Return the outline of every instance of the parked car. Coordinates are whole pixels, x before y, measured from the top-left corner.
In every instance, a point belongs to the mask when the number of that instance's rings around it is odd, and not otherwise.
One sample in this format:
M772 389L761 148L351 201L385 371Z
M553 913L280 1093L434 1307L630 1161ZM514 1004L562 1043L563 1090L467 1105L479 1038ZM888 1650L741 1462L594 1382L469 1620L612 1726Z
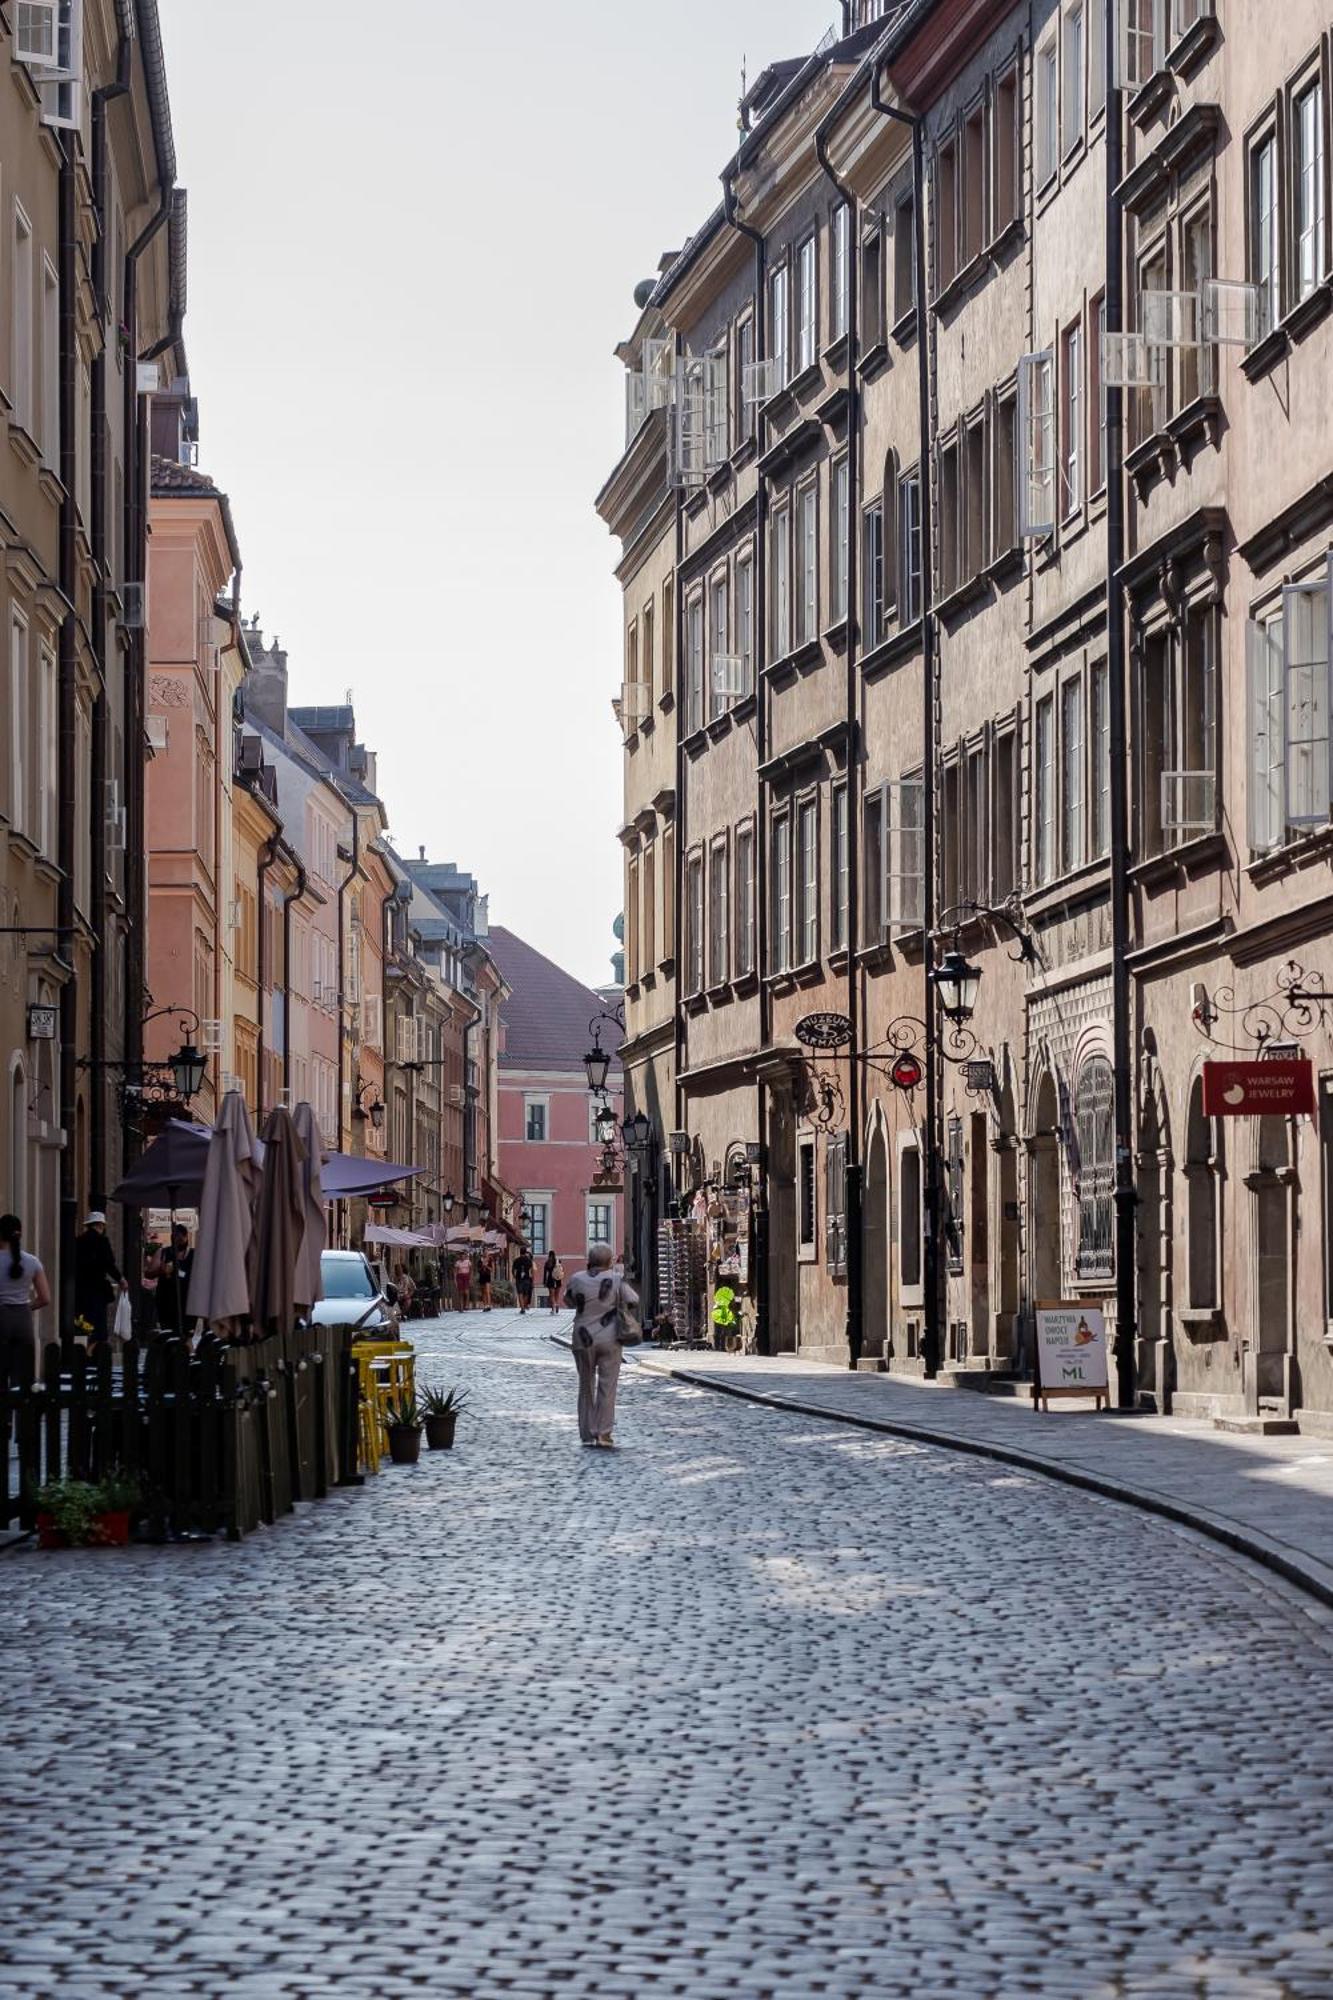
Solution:
M321 1325L352 1325L366 1338L393 1338L397 1331L396 1288L391 1284L380 1284L368 1260L360 1251L326 1249L321 1255L321 1275L324 1297L312 1310L312 1322Z

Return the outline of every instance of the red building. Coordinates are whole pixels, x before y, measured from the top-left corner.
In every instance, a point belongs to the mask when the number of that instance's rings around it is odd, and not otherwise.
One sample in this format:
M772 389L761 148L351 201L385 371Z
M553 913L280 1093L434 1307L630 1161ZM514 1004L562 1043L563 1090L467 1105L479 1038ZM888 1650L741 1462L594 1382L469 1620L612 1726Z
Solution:
M590 1045L591 1026L604 1012L605 1000L506 929L493 928L485 942L511 991L502 1008L504 1039L499 1062L499 1167L502 1180L520 1194L529 1214L528 1236L538 1267L553 1247L569 1274L582 1265L590 1243L607 1242L619 1253L623 1242L622 1193L597 1186L602 1174L602 1146L593 1129L600 1102L590 1092L583 1058ZM606 1086L618 1133L623 1113L622 1077L618 1056L609 1069ZM618 1051L622 1033L611 1019L599 1020L603 1048Z

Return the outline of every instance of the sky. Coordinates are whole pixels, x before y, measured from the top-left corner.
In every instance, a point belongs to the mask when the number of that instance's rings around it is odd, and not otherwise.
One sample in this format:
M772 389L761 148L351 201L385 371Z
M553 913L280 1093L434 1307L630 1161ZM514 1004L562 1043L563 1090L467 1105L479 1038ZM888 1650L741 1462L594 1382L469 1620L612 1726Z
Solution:
M839 10L828 0L397 0L230 0L224 24L211 0L160 0L181 184L189 190L189 310L184 333L201 420L200 466L230 495L242 551L245 610L288 650L293 702L355 700L359 737L378 754L379 787L399 850L467 866L490 896L490 915L591 984L606 983L622 896L620 739L609 706L623 676L617 546L594 512L594 500L623 447L624 375L612 352L634 325L633 287L705 220L720 197L719 171L734 150L741 69L811 50Z

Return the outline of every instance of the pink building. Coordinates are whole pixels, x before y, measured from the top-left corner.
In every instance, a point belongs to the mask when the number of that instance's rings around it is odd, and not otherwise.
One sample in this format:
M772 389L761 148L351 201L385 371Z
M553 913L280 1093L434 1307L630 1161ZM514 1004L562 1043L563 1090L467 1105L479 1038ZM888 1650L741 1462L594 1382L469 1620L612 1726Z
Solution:
M590 1023L604 1011L603 998L507 930L491 929L485 944L512 992L503 1005L504 1041L499 1063L499 1168L502 1181L520 1195L529 1215L528 1238L539 1267L552 1247L570 1274L582 1264L589 1244L606 1241L619 1253L623 1240L622 1189L600 1187L602 1148L592 1129L598 1104L590 1093L583 1058L590 1044ZM622 1077L618 1058L608 1073L608 1093L618 1132L623 1115ZM617 1051L622 1036L612 1021L601 1021L602 1046Z

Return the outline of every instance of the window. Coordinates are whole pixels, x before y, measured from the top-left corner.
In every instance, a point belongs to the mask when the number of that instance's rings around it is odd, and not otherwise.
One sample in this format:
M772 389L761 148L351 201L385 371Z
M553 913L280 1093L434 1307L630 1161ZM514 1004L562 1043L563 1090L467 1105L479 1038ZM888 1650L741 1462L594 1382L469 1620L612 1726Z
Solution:
M1181 841L1214 830L1216 823L1215 637L1214 614L1206 605L1189 609L1183 632L1151 632L1144 641L1139 696L1140 751L1140 826L1142 850L1147 856L1177 846Z
M992 549L995 560L1012 550L1017 545L1017 398L1010 394L996 400L993 430L993 455Z
M59 741L56 654L50 643L44 640L39 647L35 742L34 749L36 800L30 803L29 817L42 853L53 862L57 857L58 788L58 745Z
M1285 821L1291 827L1324 825L1330 817L1330 736L1329 713L1330 685L1330 591L1325 577L1313 583L1288 588L1283 591L1283 645L1285 668Z
M905 626L920 618L922 610L922 540L919 471L904 475L899 485L899 622Z
M736 829L734 850L735 864L735 941L737 978L753 974L755 966L755 853L753 825L745 824Z
M1014 67L997 80L994 101L994 138L993 189L994 231L997 236L1018 219L1020 214L1021 168L1018 70Z
M1018 395L1021 462L1019 489L1020 508L1019 531L1023 539L1043 539L1054 531L1056 502L1054 375L1054 359L1049 349L1021 357L1018 372Z
M1109 700L1110 688L1108 664L1104 661L1093 666L1090 681L1090 857L1099 860L1110 851L1110 780L1111 772Z
M986 152L984 103L979 103L964 122L962 142L962 194L960 218L960 262L965 270L980 253L986 238Z
M962 893L966 898L978 902L989 902L987 783L987 757L984 744L968 752L964 769Z
M1205 283L1213 274L1211 208L1205 205L1181 225L1181 274L1183 289L1196 300L1201 297ZM1175 350L1179 374L1179 405L1183 409L1200 396L1213 391L1214 347L1198 342L1192 342ZM1200 332L1196 305L1191 333Z
M816 798L810 798L799 803L796 822L796 877L798 898L797 915L796 962L801 965L813 964L819 956L818 809Z
M861 244L861 278L860 307L865 348L867 352L882 344L885 336L884 321L884 287L881 233L877 227L866 231Z
M1090 433L1089 492L1095 495L1104 489L1106 482L1107 452L1107 394L1103 381L1102 360L1106 330L1106 305L1104 295L1099 295L1093 304L1090 315L1093 336L1089 358L1090 378L1089 392L1093 421Z
M709 956L711 985L723 986L730 979L730 858L727 838L713 842L710 852L709 914L710 926Z
M957 151L953 138L939 147L936 164L936 263L935 276L937 293L945 291L956 275L958 267L957 224Z
M902 325L914 311L916 295L915 206L914 193L910 190L897 199L894 209L894 325Z
M976 576L984 569L987 560L985 544L986 490L985 426L982 416L977 416L966 428L964 435L963 492L962 501L963 541L962 573L964 581Z
M1088 17L1089 56L1088 63L1088 114L1090 123L1103 111L1106 100L1106 40L1107 0L1089 0Z
M798 1137L797 1146L797 1193L798 1257L804 1261L815 1261L817 1256L817 1211L816 1138L812 1135Z
M653 841L645 847L642 859L642 907L641 930L642 968L645 973L651 973L657 964L656 917L656 846Z
M825 1206L825 1264L831 1276L845 1276L847 1265L847 1220L846 1216L847 1164L847 1133L830 1133L826 1139Z
M655 659L654 605L651 599L643 606L641 630L642 642L641 675L646 687L646 709L650 714L654 697L656 664Z
M34 386L34 252L31 227L22 209L15 206L12 287L12 339L11 366L14 412L19 423L30 432L36 421L33 408Z
M524 1095L524 1113L525 1121L524 1138L527 1143L546 1143L549 1136L549 1098L545 1096Z
M919 1149L914 1143L903 1147L899 1165L899 1215L900 1221L899 1264L900 1284L904 1291L918 1289L922 1281L922 1228L923 1216L921 1158Z
M964 1272L965 1224L964 1194L965 1170L963 1122L960 1116L952 1114L947 1122L944 1164L944 1237L947 1266L951 1275L960 1275Z
M528 1212L527 1239L534 1260L543 1261L550 1248L550 1199L528 1193L522 1197Z
M1037 140L1037 172L1039 185L1044 185L1054 176L1058 165L1058 107L1059 97L1058 54L1056 39L1053 35L1037 54L1035 75Z
M942 903L946 911L954 910L961 900L962 822L959 764L955 756L942 766L940 781L939 838L942 885Z
M662 665L661 694L663 699L674 694L674 677L676 642L674 599L674 583L670 578L663 582L662 601L663 606L662 625Z
M785 973L791 966L791 846L789 817L785 813L774 817L770 830L770 886L771 908L770 972Z
M771 591L772 655L776 660L792 650L791 556L791 525L790 510L785 506L775 510L771 527Z
M1276 133L1270 132L1251 150L1249 182L1250 279L1260 293L1260 324L1266 330L1276 325L1281 315L1280 250Z
M835 462L832 472L831 576L831 618L836 625L846 619L848 612L849 528L850 484L848 459L844 457Z
M939 589L942 597L947 598L959 585L959 515L958 441L956 437L939 447L938 507Z
M1296 239L1295 273L1298 299L1308 296L1322 279L1324 265L1325 204L1323 91L1321 82L1315 81L1297 99L1293 118L1294 134L1293 190Z
M743 668L743 685L748 693L754 686L754 569L753 562L748 556L738 563L736 573L736 604L737 646Z
M665 960L674 963L677 953L677 894L676 871L676 838L674 826L667 826L663 834L662 882L663 907L663 952Z
M789 378L790 363L789 288L789 274L785 265L771 272L769 284L770 326L770 342L771 358L775 364L778 385L784 388Z
M864 603L862 648L868 651L878 646L884 638L884 607L883 600L884 578L883 510L882 501L873 504L864 511L862 526L862 574Z
M840 201L833 210L831 228L831 339L836 342L847 334L849 323L849 284L850 212L848 204Z
M992 814L993 818L992 849L992 884L995 900L1001 903L1020 888L1021 870L1018 848L1020 820L1017 789L1018 777L1017 733L1012 729L996 737L993 750Z
M1121 21L1121 83L1132 92L1139 90L1164 65L1166 50L1166 11L1169 0L1122 0L1123 10Z
M834 787L831 796L831 870L832 878L831 949L835 951L845 950L849 942L849 861L848 790L845 783Z
M704 604L702 594L696 594L686 607L686 729L690 734L702 726L704 719Z
M1185 1172L1187 1195L1188 1306L1193 1312L1213 1312L1220 1306L1219 1257L1220 1231L1221 1121L1204 1116L1202 1078L1196 1078L1191 1089L1187 1119Z
M59 340L59 289L57 273L49 260L43 258L41 387L42 401L42 427L41 444L45 464L58 474L60 461Z
M711 685L711 713L715 716L724 712L728 704L729 696L723 675L722 661L729 652L729 602L728 579L725 571L714 579L710 587L709 606Z
M1035 723L1034 792L1034 860L1037 885L1044 885L1053 879L1055 868L1055 828L1054 701L1048 695L1037 703Z
M884 787L883 820L884 854L884 910L889 928L897 933L919 929L924 919L925 848L924 843L924 785L920 776L903 778Z
M637 856L629 856L626 865L626 964L627 984L634 987L638 982L641 970L640 951L639 892L640 865Z
M882 788L867 795L863 807L863 940L866 945L879 944L885 935L887 915L884 902L886 871L884 840L884 792Z
M733 399L734 440L737 446L754 434L755 404L747 394L755 358L755 330L753 318L748 314L738 324L736 338L736 369Z
M686 865L686 994L695 995L702 991L704 983L704 875L702 854L690 855Z
M17 831L27 832L30 818L26 793L26 775L31 765L29 752L30 713L29 664L29 627L23 615L16 610L11 615L9 714L10 738L9 805L11 822Z
M799 246L796 263L797 279L795 340L796 354L796 369L798 374L814 366L817 347L816 238L812 235Z
M1114 1218L1115 1162L1114 1107L1114 1080L1110 1064L1103 1057L1094 1057L1085 1065L1076 1086L1074 1119L1077 1139L1077 1190L1079 1226L1075 1271L1080 1280L1110 1280L1115 1274Z
M587 1240L589 1247L611 1244L614 1212L614 1204L610 1201L590 1199L587 1204Z
M1083 696L1081 679L1076 677L1065 682L1061 690L1061 865L1066 873L1083 866Z
M1083 0L1076 0L1076 4L1066 12L1063 25L1063 77L1061 151L1067 155L1081 140L1083 131L1084 46L1085 22Z
M797 512L799 563L797 578L798 604L798 641L808 643L818 637L818 487L812 482L801 489L797 497Z
M1062 344L1062 394L1063 398L1061 436L1065 519L1077 513L1082 502L1082 438L1083 416L1082 337L1080 324L1076 323L1065 332Z

